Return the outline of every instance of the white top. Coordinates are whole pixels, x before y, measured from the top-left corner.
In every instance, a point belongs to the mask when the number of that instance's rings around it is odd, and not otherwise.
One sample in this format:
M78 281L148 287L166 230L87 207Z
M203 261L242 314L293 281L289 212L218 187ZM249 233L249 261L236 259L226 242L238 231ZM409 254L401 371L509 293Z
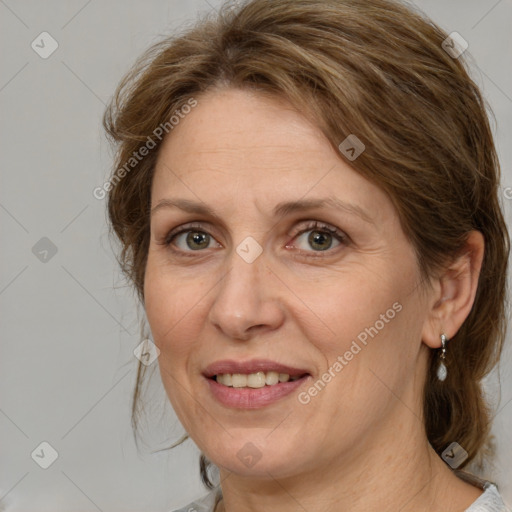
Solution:
M474 478L466 478L463 479L478 484L477 486L483 489L483 494L464 512L512 512L510 508L505 507L496 485L494 483ZM217 502L217 497L221 497L220 487L216 487L206 495L183 508L173 511L174 512L214 512L215 506Z
M484 491L484 493L464 512L510 512L510 508L506 508L495 484L486 481L487 486Z

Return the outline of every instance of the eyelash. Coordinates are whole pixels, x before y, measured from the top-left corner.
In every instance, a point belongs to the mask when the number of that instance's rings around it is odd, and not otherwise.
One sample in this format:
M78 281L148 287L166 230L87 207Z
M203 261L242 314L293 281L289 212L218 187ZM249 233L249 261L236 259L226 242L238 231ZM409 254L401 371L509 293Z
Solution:
M293 236L293 239L309 231L314 230L331 234L342 244L348 245L349 238L345 233L334 227L319 221L309 221L309 223L298 228L296 233L288 236ZM176 249L172 247L172 243L176 237L184 233L196 231L212 236L208 232L204 230L202 225L198 223L194 223L185 226L172 231L165 237L163 244L175 253L185 256L194 256L194 253L201 252L201 250L197 251L184 251L180 249ZM321 253L326 252L331 253L332 249L328 249L325 251L299 251L307 257L317 258L322 257Z

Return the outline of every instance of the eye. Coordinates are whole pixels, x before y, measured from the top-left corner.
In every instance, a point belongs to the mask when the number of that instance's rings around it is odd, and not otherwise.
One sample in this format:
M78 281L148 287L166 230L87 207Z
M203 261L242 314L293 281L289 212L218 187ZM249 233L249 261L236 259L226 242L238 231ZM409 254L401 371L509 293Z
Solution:
M338 229L332 226L316 221L310 221L307 225L303 225L296 229L296 233L290 233L294 240L303 237L309 248L302 243L299 248L301 252L317 253L330 250L335 242L335 247L343 244L347 244L349 240L348 236ZM221 246L212 235L205 231L201 224L183 226L170 232L162 243L170 248L175 252L187 255L192 256L194 252L200 252L204 249ZM295 247L295 244L291 245L287 243L286 248ZM310 232L308 237L303 236ZM307 256L314 256L313 253Z
M215 240L210 234L203 230L201 225L189 225L178 230L171 231L167 236L164 243L167 246L174 245L178 247L178 252L189 252L200 251L211 247L211 243L215 241ZM216 242L217 247L221 245Z
M348 236L338 229L323 223L316 221L312 221L305 226L302 226L294 236L294 239L298 239L302 238L307 247L303 246L298 248L304 251L311 252L320 252L327 251L332 248L333 242L337 244L335 247L348 242ZM308 237L303 236L309 233ZM289 248L290 244L285 247ZM312 251L308 248L315 249ZM295 248L295 244L291 246Z

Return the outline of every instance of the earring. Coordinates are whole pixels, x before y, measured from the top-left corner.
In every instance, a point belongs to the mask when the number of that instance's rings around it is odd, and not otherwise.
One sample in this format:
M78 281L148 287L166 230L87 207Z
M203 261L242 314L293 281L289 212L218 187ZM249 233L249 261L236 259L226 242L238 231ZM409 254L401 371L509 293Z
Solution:
M442 344L440 356L440 360L441 360L437 370L437 376L440 381L444 381L446 379L447 375L447 369L445 363L444 365L444 361L446 358L446 346L447 338L445 334L441 334L441 344Z

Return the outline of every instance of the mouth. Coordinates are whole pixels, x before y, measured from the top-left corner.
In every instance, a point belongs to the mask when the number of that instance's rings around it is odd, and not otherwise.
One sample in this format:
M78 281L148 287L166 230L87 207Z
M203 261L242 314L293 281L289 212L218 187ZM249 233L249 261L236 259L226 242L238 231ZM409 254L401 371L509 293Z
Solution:
M304 384L313 375L306 369L297 368L266 360L253 360L245 362L240 362L229 360L217 362L207 367L203 373L207 380L211 392L214 398L225 406L236 408L255 409L268 405L282 399Z
M280 383L293 382L307 376L310 374L296 375L292 376L286 373L281 373L274 371L266 371L268 372L259 371L259 372L247 374L235 373L226 373L215 375L211 378L220 384L228 387L239 388L251 388L255 389L262 388L266 386L274 386Z
M285 365L274 361L262 359L253 359L248 361L244 361L226 360L218 361L206 367L203 373L205 377L214 379L218 382L227 386L238 387L251 387L258 388L267 385L275 385L281 382L293 381L311 373L306 369Z

